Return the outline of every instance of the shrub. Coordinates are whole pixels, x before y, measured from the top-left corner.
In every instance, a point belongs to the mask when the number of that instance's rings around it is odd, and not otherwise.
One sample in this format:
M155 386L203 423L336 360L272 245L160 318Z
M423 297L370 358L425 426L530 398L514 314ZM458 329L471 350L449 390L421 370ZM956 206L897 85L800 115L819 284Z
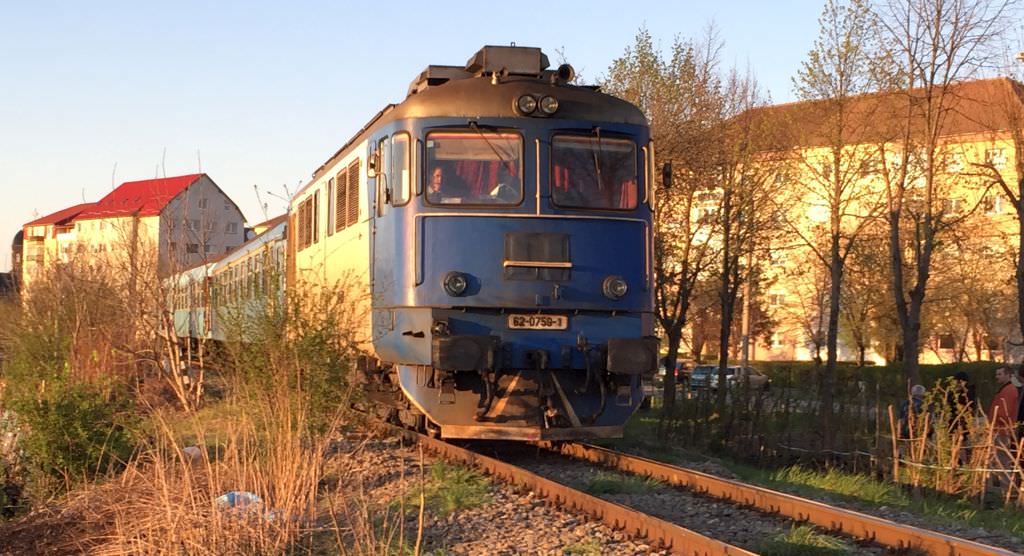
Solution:
M25 428L20 443L27 458L26 467L51 479L86 480L122 467L134 450L137 421L131 412L132 403L120 388L111 395L91 384L58 385L38 399L17 399L13 407Z

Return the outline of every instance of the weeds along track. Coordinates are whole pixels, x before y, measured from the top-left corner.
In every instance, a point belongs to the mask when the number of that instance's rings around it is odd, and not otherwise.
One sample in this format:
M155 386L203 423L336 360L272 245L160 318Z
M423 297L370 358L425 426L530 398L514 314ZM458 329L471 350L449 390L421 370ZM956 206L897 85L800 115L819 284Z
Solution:
M703 535L675 524L622 505L610 502L534 473L523 468L444 441L404 429L396 428L395 430L411 441L418 442L431 452L446 460L476 467L498 479L530 490L553 503L574 511L586 514L601 521L610 527L621 530L631 537L641 539L653 544L659 544L678 554L698 556L727 555L751 555L755 553Z
M682 487L706 496L800 522L812 524L829 531L843 534L895 550L936 555L967 556L1015 555L1015 552L887 520L791 495L639 457L592 445L573 443L554 444L540 443L541 448L575 459L595 463L620 472L649 478L671 486Z

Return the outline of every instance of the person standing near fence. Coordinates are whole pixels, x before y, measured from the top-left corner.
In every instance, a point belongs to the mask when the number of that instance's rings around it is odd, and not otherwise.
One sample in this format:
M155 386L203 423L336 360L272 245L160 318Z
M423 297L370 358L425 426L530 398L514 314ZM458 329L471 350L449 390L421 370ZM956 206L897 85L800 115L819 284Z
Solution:
M1019 403L1019 396L1017 388L1012 384L1010 368L1001 367L994 371L998 389L989 407L987 415L990 422L994 426L996 435L1000 437L1007 437L1012 436L1013 429L1016 423Z
M1024 437L1024 366L1022 366L1017 369L1016 382L1015 386L1017 386L1018 392L1017 427L1018 439ZM1022 458L1024 458L1024 454L1020 454Z
M923 413L924 407L924 401L927 391L923 385L917 384L912 387L910 393L910 398L901 402L899 413L900 434L902 439L912 439L915 427L913 426Z
M1015 448L1013 444L1019 401L1018 391L1012 380L1012 371L1007 367L1001 367L995 370L995 376L998 389L989 407L987 415L994 434L993 459L998 467L1002 470L999 474L993 476L993 486L997 487L1002 483L1001 476L1012 482L1011 469L1014 461L1013 452Z

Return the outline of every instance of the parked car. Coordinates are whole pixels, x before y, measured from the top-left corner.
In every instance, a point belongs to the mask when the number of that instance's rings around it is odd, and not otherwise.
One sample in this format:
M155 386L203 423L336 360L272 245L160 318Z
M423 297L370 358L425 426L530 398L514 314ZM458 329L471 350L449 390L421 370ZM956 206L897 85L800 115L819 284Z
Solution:
M726 370L727 387L732 388L739 384L747 384L751 389L765 391L770 388L771 380L767 375L751 367L729 366ZM712 390L717 390L719 378L718 365L700 365L695 367L690 377L690 386L695 389L702 388L708 388Z

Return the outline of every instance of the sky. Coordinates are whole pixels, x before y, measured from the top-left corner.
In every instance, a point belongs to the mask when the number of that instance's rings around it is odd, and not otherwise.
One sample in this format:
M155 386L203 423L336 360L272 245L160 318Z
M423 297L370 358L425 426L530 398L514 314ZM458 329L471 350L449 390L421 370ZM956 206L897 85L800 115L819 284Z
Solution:
M121 182L205 171L239 206L251 224L285 212L287 196L387 103L402 101L412 79L429 64L461 65L485 44L541 47L556 66L561 52L588 84L599 80L645 26L665 52L676 37L697 38L712 21L724 42L723 67L749 68L775 103L793 100L792 79L813 42L823 1L686 1L638 3L597 1L529 2L302 2L231 1L119 2L110 1L70 2L0 0L0 245L9 245L22 223L84 201L96 201ZM10 249L1 247L0 272L10 269Z

